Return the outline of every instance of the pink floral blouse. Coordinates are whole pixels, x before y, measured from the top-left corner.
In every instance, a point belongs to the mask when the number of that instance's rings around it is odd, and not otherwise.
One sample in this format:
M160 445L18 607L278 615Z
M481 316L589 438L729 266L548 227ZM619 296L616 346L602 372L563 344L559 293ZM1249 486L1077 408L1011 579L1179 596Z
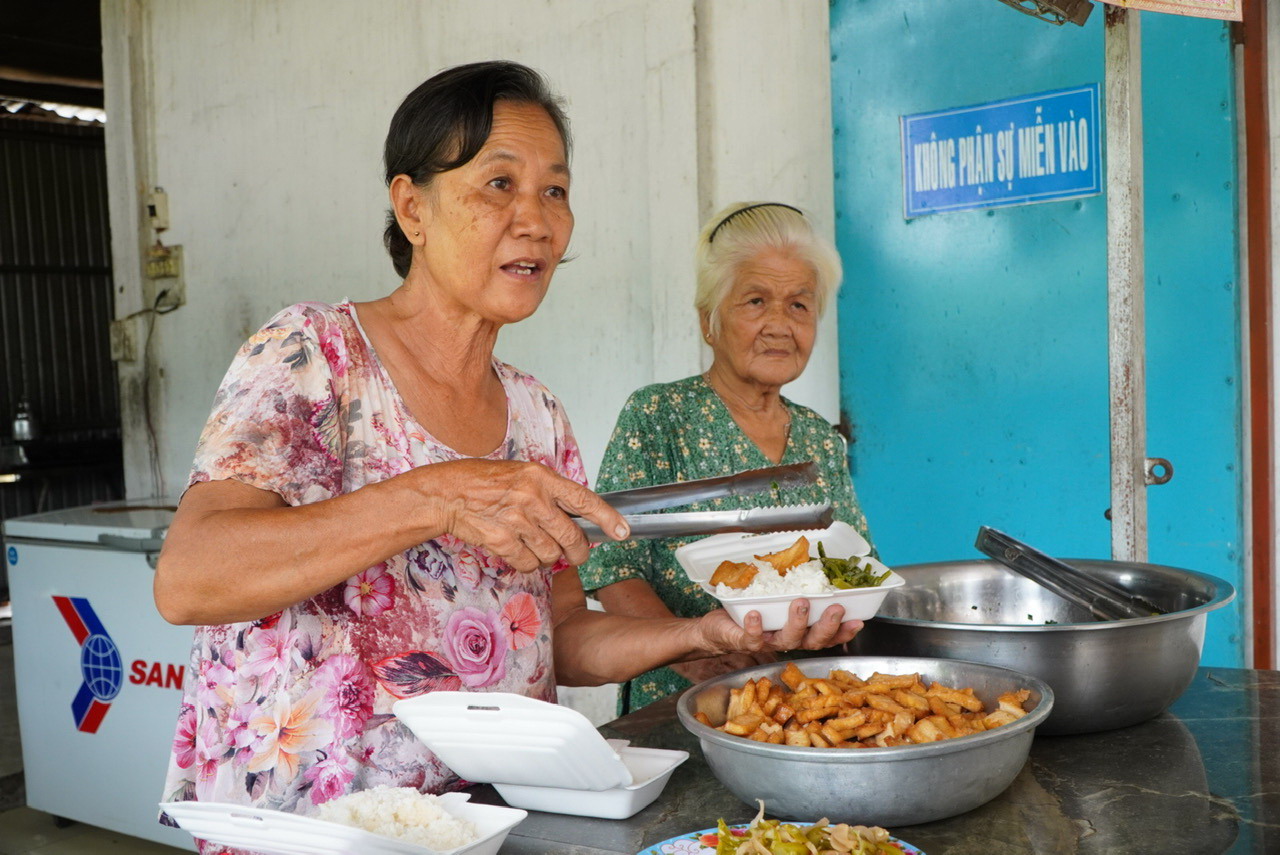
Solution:
M390 712L393 701L437 690L504 691L555 701L550 629L551 571L519 573L483 550L445 535L395 556L306 601L254 622L197 627L163 799L233 802L305 814L335 796L380 785L411 786L437 794L461 784ZM240 349L222 383L197 449L190 483L230 478L277 494L294 507L344 494L420 466L464 457L433 438L416 424L361 330L353 306L345 301L335 306L306 302L283 310ZM509 401L507 436L490 458L540 462L585 485L580 456L560 401L532 377L494 360Z

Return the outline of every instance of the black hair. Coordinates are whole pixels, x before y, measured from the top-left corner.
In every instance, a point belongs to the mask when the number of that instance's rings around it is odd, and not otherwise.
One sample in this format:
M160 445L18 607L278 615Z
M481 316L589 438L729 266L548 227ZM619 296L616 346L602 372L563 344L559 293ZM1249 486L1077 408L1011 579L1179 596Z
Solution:
M538 105L546 111L558 130L568 156L571 136L562 102L537 71L511 61L486 61L451 67L429 78L406 97L393 116L383 149L387 185L397 175L406 173L419 188L428 186L434 175L460 167L476 156L490 135L494 103L501 100ZM413 249L396 220L393 209L388 211L383 241L401 278L408 275Z

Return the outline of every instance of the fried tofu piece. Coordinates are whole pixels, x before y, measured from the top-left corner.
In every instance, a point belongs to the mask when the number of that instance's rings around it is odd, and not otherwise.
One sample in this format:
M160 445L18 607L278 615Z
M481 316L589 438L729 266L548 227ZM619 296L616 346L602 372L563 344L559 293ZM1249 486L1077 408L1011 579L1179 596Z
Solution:
M725 715L727 719L732 719L744 713L745 709L742 700L743 689L739 688L735 689L730 689L729 699Z
M721 563L712 575L710 581L711 585L723 584L731 588L740 589L748 587L758 573L758 568L749 563L739 562L733 562L726 560Z
M934 715L944 716L948 716L959 713L961 709L958 705L949 703L936 696L928 696L927 699L930 709Z
M794 662L788 662L778 678L789 687L794 692L799 690L803 682L807 679L803 672L796 666Z
M846 690L859 688L865 685L865 681L861 680L858 676L848 671L840 669L833 669L829 675L829 679L837 684Z
M866 705L874 709L895 714L904 711L904 707L888 695L873 694L867 696Z
M926 696L939 698L944 701L955 704L963 709L973 712L983 710L982 702L973 695L971 690L965 691L943 686L935 681L926 691Z
M727 733L742 736L747 736L757 729L763 720L761 716L746 714L729 720L722 726L722 730Z
M867 740L880 734L883 730L885 726L883 722L878 721L874 721L855 729L852 734L860 740Z
M809 543L806 537L801 536L789 548L773 553L755 556L756 560L768 563L781 575L785 575L786 571L810 560L809 553Z
M934 728L942 735L942 738L953 738L963 734L953 725L949 719L944 716L936 715L932 715L920 720L920 722L926 721L931 723Z
M836 718L830 720L828 723L842 730L851 730L860 727L866 723L867 719L866 713L862 711L855 711L849 715Z
M1016 721L1018 717L1002 710L998 710L989 714L982 719L982 723L985 729L990 729Z
M997 699L999 710L1010 714L1017 718L1021 718L1027 714L1024 705L1030 696L1030 690L1024 689L1003 694Z
M915 712L919 715L930 713L929 701L922 693L918 694L912 691L904 690L895 690L890 693L890 697L905 709L909 709Z
M771 717L780 724L785 724L795 716L795 709L784 702L780 702L771 714Z
M798 710L795 715L796 720L801 724L805 724L827 718L836 714L839 708L837 701L830 703L816 703L808 705L804 708Z
M846 741L849 735L848 731L833 726L830 722L826 722L820 729L820 734L830 743L834 746Z
M808 678L805 684L812 687L818 695L827 696L840 696L842 692L838 685L829 680L821 678Z
M851 707L856 708L866 706L867 692L862 690L847 690L842 696L842 702Z
M784 739L783 728L778 724L765 718L747 738L760 742L776 744L782 744Z
M809 731L795 723L791 723L782 729L783 744L790 745L798 745L802 747L808 747L813 744L809 740Z
M763 719L757 727L757 732L762 732L770 737L778 735L780 741L783 730L782 726L768 719Z
M811 747L812 743L808 733L802 729L797 730L784 730L784 744L791 746Z
M791 698L792 703L797 705L801 702L811 699L817 696L817 691L806 679L803 683L793 694Z
M874 686L878 692L888 689L905 689L919 682L919 673L911 674L897 675L874 672L867 682L868 691Z

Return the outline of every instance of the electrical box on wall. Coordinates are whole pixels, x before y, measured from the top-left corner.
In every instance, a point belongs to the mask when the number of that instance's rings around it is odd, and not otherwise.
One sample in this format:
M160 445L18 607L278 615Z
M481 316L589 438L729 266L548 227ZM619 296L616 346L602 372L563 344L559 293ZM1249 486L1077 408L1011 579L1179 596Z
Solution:
M157 188L154 192L147 194L146 207L146 213L152 229L158 233L169 229L169 216L167 195L162 188Z
M134 332L134 318L124 318L111 321L109 329L110 354L113 362L131 362L136 361L137 356Z
M158 243L148 249L144 262L144 297L147 307L162 311L172 310L185 303L185 281L183 267L183 249L181 245L167 246Z

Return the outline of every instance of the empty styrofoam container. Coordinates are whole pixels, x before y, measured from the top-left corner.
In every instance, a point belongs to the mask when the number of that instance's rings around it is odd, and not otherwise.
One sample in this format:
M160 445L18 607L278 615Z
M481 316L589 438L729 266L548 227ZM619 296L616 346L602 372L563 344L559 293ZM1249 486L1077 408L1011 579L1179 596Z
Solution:
M790 605L796 599L808 599L810 603L809 624L817 623L827 607L834 603L845 608L843 620L866 620L874 617L890 590L906 583L902 577L894 572L878 586L847 589L823 593L720 597L709 580L723 561L747 562L759 555L780 551L792 546L801 535L808 539L812 556L816 556L817 544L821 542L827 556L837 558L858 557L861 561L869 562L878 574L890 569L870 555L871 545L850 525L839 520L826 529L781 532L761 535L725 534L712 536L684 545L676 550L675 557L690 579L722 604L731 617L741 626L750 610L759 611L764 631L778 630L785 626Z
M391 709L439 759L465 780L492 784L506 802L514 807L558 813L617 819L629 817L657 799L675 768L689 756L686 751L632 747L624 740L606 740L581 713L565 707L516 694L452 692L439 691L396 702Z

